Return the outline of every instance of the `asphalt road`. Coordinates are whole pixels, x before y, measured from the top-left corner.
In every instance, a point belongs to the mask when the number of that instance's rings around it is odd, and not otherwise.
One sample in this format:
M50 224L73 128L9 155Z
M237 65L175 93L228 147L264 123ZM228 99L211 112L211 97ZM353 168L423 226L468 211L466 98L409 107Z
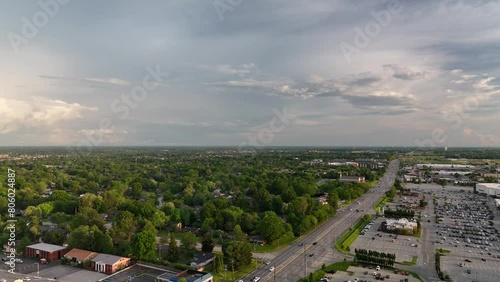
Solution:
M338 211L336 215L300 240L297 243L279 251L270 262L270 264L262 266L258 269L246 277L243 281L251 281L252 277L258 276L261 277L261 281L296 281L307 274L321 268L322 263L329 264L344 260L346 256L333 250L333 245L335 240L348 230L355 222L365 214L370 213L374 214L375 212L372 208L376 203L384 194L388 190L393 186L395 178L399 169L399 160L393 160L390 163L385 174L379 181L376 186L348 206L344 207ZM271 266L275 266L275 273L268 271ZM356 209L361 210L356 213Z

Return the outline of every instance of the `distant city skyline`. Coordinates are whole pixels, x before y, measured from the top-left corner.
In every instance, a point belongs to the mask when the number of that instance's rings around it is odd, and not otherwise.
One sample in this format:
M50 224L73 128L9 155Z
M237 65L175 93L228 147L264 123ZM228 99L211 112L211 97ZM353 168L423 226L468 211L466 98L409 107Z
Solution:
M0 146L200 146L273 147L287 146L404 147L500 147L500 27L495 19L500 15L500 2L487 0L409 1L299 1L295 0L251 1L209 1L181 0L141 2L137 1L79 1L75 0L1 1L4 7L0 12L0 119Z

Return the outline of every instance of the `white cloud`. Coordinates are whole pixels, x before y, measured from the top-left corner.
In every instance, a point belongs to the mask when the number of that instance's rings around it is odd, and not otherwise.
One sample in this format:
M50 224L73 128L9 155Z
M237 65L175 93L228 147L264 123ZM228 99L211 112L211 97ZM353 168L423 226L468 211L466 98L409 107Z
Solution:
M249 64L244 64L237 66L233 66L228 64L218 65L201 65L197 68L208 71L212 71L227 75L236 75L243 76L251 74L256 70L256 66L252 63L247 63Z
M97 111L97 108L84 106L77 103L69 103L59 100L53 100L39 96L35 96L28 100L20 100L0 98L0 133L9 133L17 130L21 127L30 128L37 128L42 127L53 128L57 127L59 123L66 121L70 121L83 118L83 113L87 111Z

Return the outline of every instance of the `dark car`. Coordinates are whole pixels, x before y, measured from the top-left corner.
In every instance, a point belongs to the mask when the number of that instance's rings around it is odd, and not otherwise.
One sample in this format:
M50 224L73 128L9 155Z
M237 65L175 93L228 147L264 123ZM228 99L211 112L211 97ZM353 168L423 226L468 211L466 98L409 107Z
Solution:
M465 262L467 262L471 263L472 261L468 259L465 259Z

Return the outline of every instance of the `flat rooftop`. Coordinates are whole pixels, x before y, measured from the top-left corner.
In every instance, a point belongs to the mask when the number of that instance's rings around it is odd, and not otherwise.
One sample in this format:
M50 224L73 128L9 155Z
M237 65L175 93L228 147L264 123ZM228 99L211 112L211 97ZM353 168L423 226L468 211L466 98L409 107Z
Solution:
M496 189L500 189L500 183L477 183L477 186L481 186L483 187Z
M40 243L26 246L30 248L48 252L52 252L66 249L66 247L57 245L50 244L44 243Z

